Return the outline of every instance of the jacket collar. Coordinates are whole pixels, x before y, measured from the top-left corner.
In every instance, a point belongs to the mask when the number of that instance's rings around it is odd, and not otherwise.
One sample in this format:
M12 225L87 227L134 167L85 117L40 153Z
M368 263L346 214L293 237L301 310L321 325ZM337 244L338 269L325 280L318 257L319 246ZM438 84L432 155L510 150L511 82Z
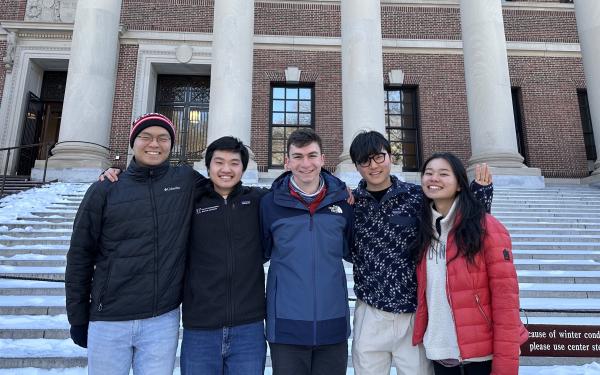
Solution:
M281 174L273 183L271 189L272 189L275 203L282 206L308 210L302 203L290 194L289 183L292 173L288 171ZM327 188L327 192L317 209L341 200L345 200L348 196L345 183L343 182L326 170L321 170L321 177L325 180L325 185Z
M131 175L134 179L139 180L146 180L150 178L160 178L165 175L170 168L171 168L169 160L167 160L161 164L157 166L151 167L145 167L138 164L134 157L124 173Z
M408 191L407 187L407 183L400 180L394 175L390 175L391 181L392 183L389 189L381 201L382 202L390 198L399 194L404 193ZM359 183L357 188L352 192L356 198L373 199L375 198L366 190L367 184L363 178Z
M205 184L204 186L206 190L206 194L209 195L223 199L221 195L215 191L213 182L209 179L207 179ZM233 198L242 193L243 187L241 179L233 188L233 189L227 198L228 200Z

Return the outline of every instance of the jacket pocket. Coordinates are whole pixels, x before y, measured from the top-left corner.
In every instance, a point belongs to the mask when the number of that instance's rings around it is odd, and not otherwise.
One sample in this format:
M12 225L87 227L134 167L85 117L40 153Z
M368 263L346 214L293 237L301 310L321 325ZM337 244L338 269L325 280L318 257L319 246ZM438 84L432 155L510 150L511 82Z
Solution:
M113 263L112 258L110 258L108 264L108 269L106 279L98 297L98 302L97 311L100 312L103 310L103 300L107 291L109 284Z
M484 319L487 323L490 328L492 326L492 322L485 312L481 304L479 296L476 292L474 295L474 298L477 305L477 307L480 313Z

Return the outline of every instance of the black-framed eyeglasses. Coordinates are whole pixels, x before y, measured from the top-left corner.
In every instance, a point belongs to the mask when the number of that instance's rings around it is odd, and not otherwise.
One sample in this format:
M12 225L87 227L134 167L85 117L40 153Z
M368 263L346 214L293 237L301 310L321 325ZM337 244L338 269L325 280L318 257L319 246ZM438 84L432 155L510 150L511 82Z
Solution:
M382 152L369 156L367 160L356 164L360 165L358 166L365 168L370 166L371 165L371 161L373 161L377 164L380 164L384 162L386 157L387 153Z
M171 141L171 138L167 135L160 135L156 137L146 134L142 134L137 136L137 137L141 142L146 143L150 143L154 141L155 140L159 143L164 144Z

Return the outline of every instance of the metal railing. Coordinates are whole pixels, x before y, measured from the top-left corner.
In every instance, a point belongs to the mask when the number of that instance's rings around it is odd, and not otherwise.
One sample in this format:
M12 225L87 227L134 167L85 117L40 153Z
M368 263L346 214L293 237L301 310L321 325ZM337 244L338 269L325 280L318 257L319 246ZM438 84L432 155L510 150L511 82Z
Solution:
M44 143L40 143L18 146L4 148L0 148L0 152L6 151L6 156L5 163L3 171L3 175L2 182L0 186L0 197L2 197L4 193L5 187L7 180L7 175L10 163L11 152L18 150L20 151L26 149L43 147L44 153L46 157L44 165L44 169L43 174L42 183L46 183L46 175L48 159L50 155L50 151L54 144L54 142L48 142Z

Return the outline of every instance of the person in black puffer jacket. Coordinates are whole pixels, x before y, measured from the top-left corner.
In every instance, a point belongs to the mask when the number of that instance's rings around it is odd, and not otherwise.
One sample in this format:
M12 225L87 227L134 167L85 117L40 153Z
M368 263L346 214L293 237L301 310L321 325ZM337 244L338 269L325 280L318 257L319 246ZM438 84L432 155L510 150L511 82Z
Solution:
M263 374L266 354L264 331L265 304L263 255L259 222L259 202L267 190L242 185L241 178L248 164L249 154L242 142L233 137L223 137L214 141L207 147L205 161L210 178L197 196L194 206L185 279L182 313L184 327L180 366L182 374L221 374L226 367L231 374Z
M160 114L147 114L136 120L132 127L130 141L135 157L117 183L95 182L88 190L77 212L67 260L65 280L67 313L74 342L83 347L88 346L88 365L90 374L127 374L132 366L144 374L172 374L178 340L179 320L179 306L182 296L186 251L195 187L205 178L189 167L171 167L168 160L175 132L174 127L170 120Z

